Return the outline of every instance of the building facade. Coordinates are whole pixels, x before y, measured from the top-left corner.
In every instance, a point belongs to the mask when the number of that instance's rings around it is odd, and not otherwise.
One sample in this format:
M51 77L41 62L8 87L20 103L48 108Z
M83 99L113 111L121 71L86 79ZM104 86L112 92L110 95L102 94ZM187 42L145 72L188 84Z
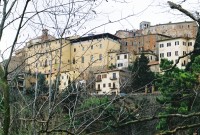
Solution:
M113 35L108 33L104 33L104 34L95 35L86 37L79 38L74 40L71 40L71 54L72 66L71 64L72 69L70 70L77 70L81 72L85 71L86 70L93 70L95 71L100 70L104 70L108 68L109 66L114 65L115 65L116 61L116 56L115 58L116 52L118 52L120 49L120 45L119 38Z
M119 69L128 68L130 58L129 60L129 53L119 53L116 55L117 59L116 65L117 69Z
M173 61L174 65L177 62L179 57L182 56L187 55L185 54L192 52L194 48L195 39L187 38L173 38L171 39L158 41L159 47L159 64L161 61L161 59L167 59L171 61ZM185 69L186 64L190 61L190 57L188 56L185 57L180 59L177 65L177 67L181 69Z
M106 70L108 71L98 72L100 73L95 73L95 76L96 80L95 85L96 93L99 95L112 95L112 94L116 95L120 94L120 90L121 92L124 88L125 90L125 85L127 82L129 78L129 77L128 73L122 70Z
M26 43L25 51L26 53L26 71L33 73L40 73L45 74L48 85L51 82L55 82L50 80L56 80L56 78L59 74L61 82L59 88L63 89L68 86L69 82L75 79L86 79L88 74L87 75L87 71L91 71L104 70L110 66L116 64L116 54L120 49L119 38L111 34L107 33L96 35L92 35L85 37L71 37L60 39L56 39L44 32L43 34L37 38L33 39ZM46 34L47 38L44 38Z
M171 22L164 24L158 24L154 26L151 26L147 28L142 31L142 34L146 35L150 33L153 34L161 34L173 37L184 37L195 38L197 33L198 29L197 23L194 21L184 21L186 22L181 22L171 23Z
M143 51L150 50L157 54L158 54L157 41L159 40L171 38L169 36L158 34L148 34L146 35L137 36L133 37L125 38L121 39L121 49L123 52L127 52L134 53L134 54L141 53Z

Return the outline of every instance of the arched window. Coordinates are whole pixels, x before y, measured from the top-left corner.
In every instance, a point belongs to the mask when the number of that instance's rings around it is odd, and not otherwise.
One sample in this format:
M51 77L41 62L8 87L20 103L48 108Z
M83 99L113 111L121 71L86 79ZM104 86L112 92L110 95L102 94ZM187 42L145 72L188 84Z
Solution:
M44 65L44 67L47 67L48 63L46 58Z
M75 58L73 58L73 64L75 64Z
M84 63L84 56L82 56L82 60L81 58L82 63Z

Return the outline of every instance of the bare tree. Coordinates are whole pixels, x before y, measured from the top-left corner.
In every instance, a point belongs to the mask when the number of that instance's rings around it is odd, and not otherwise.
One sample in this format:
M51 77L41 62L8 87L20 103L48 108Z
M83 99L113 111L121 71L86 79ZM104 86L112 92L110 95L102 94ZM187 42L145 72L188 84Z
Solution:
M81 103L86 101L80 95L85 92L86 87L81 87L79 88L74 86L75 81L71 81L66 91L62 93L58 92L59 87L60 77L63 65L62 61L63 49L65 46L69 46L68 38L65 37L76 35L79 31L85 27L84 24L89 21L95 18L98 13L94 10L103 3L107 1L92 1L88 0L84 1L75 0L65 1L55 0L33 1L27 0L23 1L13 0L11 1L7 0L3 0L1 5L0 42L4 37L4 33L11 28L14 28L14 36L9 48L1 55L9 54L8 58L3 58L2 67L0 73L0 83L1 95L3 99L3 115L2 117L3 135L7 135L12 133L11 130L14 126L14 122L19 122L19 127L18 131L27 129L26 132L34 134L44 133L48 134L56 132L65 132L69 134L81 134L87 130L92 124L96 122L104 116L108 108L112 105L116 98L115 97L111 100L102 104L98 104L94 107L83 109L81 107ZM15 80L19 72L16 72L19 68L24 71L28 71L31 64L35 64L34 69L30 69L36 73L31 75L34 81L34 84L30 83L31 84L29 92L33 91L33 95L26 95L16 87L11 89L11 85ZM43 90L40 86L39 82L38 66L46 54L49 54L49 70L48 75L50 76L48 86L48 92L42 94L38 93ZM24 58L22 59L21 64L11 71L9 67L13 58L13 54L20 48L23 48L25 52ZM53 36L46 35L29 41L24 45L26 41L30 38L28 34L29 32L37 36L40 31L45 29L49 29ZM111 23L115 23L134 15L132 14L116 20L107 22L85 32L82 36L83 36L95 29ZM49 46L48 50L40 49L35 48L38 41L40 45ZM56 73L53 72L52 67L53 61L57 61L58 69ZM52 42L59 42L58 46L55 48L51 48L49 44ZM93 112L96 108L101 108L99 113ZM83 72L89 68L96 61L93 61ZM12 97L17 97L16 101L11 101ZM31 52L29 49L32 45L34 51ZM23 40L19 40L20 36L24 36ZM88 119L86 113L89 113L90 118ZM55 78L51 78L52 74L55 74ZM14 90L18 94L12 95ZM83 121L78 120L83 116ZM11 80L8 84L8 77ZM64 113L63 108L68 112ZM53 55L51 55L57 53L55 58ZM64 116L69 117L64 120ZM25 94L28 91L24 89ZM33 57L33 61L29 60ZM9 76L12 72L13 76ZM34 125L31 128L30 125Z

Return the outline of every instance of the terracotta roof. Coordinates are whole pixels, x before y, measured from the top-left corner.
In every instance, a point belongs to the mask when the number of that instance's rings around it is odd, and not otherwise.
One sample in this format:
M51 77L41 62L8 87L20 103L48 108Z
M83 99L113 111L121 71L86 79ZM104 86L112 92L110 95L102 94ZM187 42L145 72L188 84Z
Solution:
M159 61L152 61L147 64L149 65L158 65L159 63Z

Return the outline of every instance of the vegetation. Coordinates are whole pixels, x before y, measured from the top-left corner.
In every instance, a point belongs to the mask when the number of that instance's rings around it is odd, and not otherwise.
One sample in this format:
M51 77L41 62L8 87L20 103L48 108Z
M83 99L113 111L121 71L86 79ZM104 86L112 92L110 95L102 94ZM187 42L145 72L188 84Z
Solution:
M161 93L161 97L158 98L157 101L162 104L164 108L163 109L161 113L160 111L160 115L175 114L187 114L193 111L194 105L195 92L195 88L199 85L198 78L196 74L196 72L189 72L179 69L175 67L171 70L167 71L162 75L160 75L159 79L156 84L158 88ZM161 119L157 127L158 129L162 131L171 130L175 127L178 126L183 125L188 122L184 121L186 120L175 118L165 118ZM166 61L168 60L163 59L162 61L161 68L163 71L167 66L167 68L172 67L172 62ZM195 66L198 62L196 60Z
M150 70L150 66L148 65L149 61L147 57L146 57L144 53L142 53L140 57L136 59L134 63L130 66L129 65L129 69L132 73L131 82L131 88L132 90L130 91L139 92L144 91L145 87L152 86L154 78L154 73Z
M31 85L30 90L24 88L26 92L19 91L19 86L12 86L12 82L18 74L17 70L20 66L16 66L15 70L9 72L9 65L16 48L18 48L18 39L23 28L28 27L37 33L34 28L43 29L44 27L51 28L58 36L58 38L62 39L73 31L77 32L82 27L84 23L93 18L96 14L95 8L102 2L92 1L67 1L66 3L54 1L44 1L42 6L37 6L37 1L26 0L21 3L22 7L17 4L20 3L16 0L11 1L3 0L1 4L2 7L0 29L0 42L5 29L12 25L17 29L11 46L8 60L5 60L0 67L0 134L7 135L44 134L48 135L53 134L104 134L108 133L123 134L153 134L157 133L164 134L174 134L178 132L181 134L193 134L200 126L200 109L199 105L200 101L199 91L200 75L200 51L199 47L200 39L200 26L198 31L196 41L193 52L179 58L180 59L189 55L191 56L191 61L187 66L186 70L178 69L171 61L161 60L161 69L166 72L155 77L148 66L149 60L143 53L129 68L131 72L131 87L130 94L124 95L101 96L91 95L87 93L87 87L78 84L78 79L74 81L69 80L68 85L62 92L58 91L60 80L59 74L61 66L61 56L62 40L59 41L60 50L47 50L50 52L60 52L56 66L58 74L53 83L47 86L44 75L36 72L34 75L35 82ZM190 14L179 5L169 2L170 8L179 10L200 24L199 16L195 17ZM153 85L156 79L155 85L161 93L157 95L140 93L147 87ZM108 68L115 69L116 65L111 64ZM49 76L53 75L51 63ZM52 25L44 24L51 19ZM27 6L32 3L31 7L27 10ZM36 55L43 52L36 52L32 55ZM12 72L14 77L9 78ZM48 19L43 22L41 18ZM42 28L37 28L39 23ZM88 83L92 84L95 79ZM66 21L59 21L63 19L64 17ZM113 23L110 19L108 23ZM19 7L24 10L18 9ZM45 9L40 9L42 7ZM38 18L33 17L38 16Z

